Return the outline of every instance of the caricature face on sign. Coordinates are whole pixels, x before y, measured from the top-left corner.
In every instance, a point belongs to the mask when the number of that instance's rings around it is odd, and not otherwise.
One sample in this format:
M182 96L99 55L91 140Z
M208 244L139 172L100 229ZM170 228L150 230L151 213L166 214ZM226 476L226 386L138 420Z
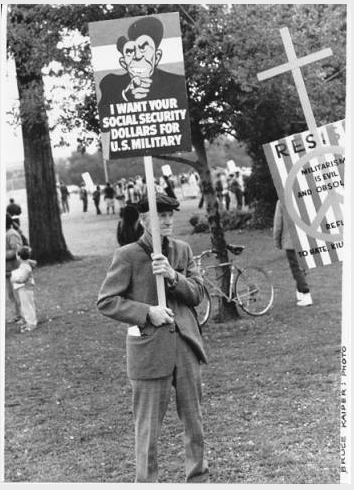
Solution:
M123 52L124 57L121 57L119 61L122 67L129 72L131 78L137 77L142 78L146 78L151 77L157 64L160 60L162 55L162 51L156 48L153 39L147 35L142 35L135 41L129 41L124 45Z
M119 60L120 65L130 76L129 82L123 91L123 98L127 100L137 100L146 98L149 95L152 83L152 79L155 69L162 57L162 51L159 46L163 36L163 26L160 20L154 17L140 19L132 23L127 32L128 38L121 36L117 39L117 49L122 55Z

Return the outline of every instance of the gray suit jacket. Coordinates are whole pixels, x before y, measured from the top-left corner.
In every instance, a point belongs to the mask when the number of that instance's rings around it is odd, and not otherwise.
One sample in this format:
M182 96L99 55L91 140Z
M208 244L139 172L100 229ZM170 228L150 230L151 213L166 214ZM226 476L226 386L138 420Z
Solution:
M171 374L175 365L176 353L176 327L181 335L191 347L198 359L202 362L207 362L206 356L198 326L193 308L199 304L203 296L203 281L194 263L191 248L187 243L170 237L168 257L171 266L177 271L178 277L177 285L173 288L166 287L167 304L173 311L175 315L175 323L156 327L146 321L150 305L158 305L155 275L152 274L151 257L135 242L116 249L112 262L100 290L97 303L98 310L103 314L118 321L143 327L143 335L139 337L127 335L127 365L128 377L132 379L149 379L163 377ZM152 252L151 237L146 231L141 239Z

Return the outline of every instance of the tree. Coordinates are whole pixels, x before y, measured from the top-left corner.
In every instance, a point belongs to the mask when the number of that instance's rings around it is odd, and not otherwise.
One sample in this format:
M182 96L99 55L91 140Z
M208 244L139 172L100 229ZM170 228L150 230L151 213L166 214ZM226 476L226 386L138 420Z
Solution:
M252 201L257 204L256 214L263 224L271 224L277 196L261 145L307 129L302 110L291 73L281 75L260 83L257 79L257 73L285 62L286 58L283 44L281 40L279 29L285 26L289 28L298 58L331 46L333 55L303 69L303 75L316 121L318 126L345 118L346 5L232 5L225 26L224 46L228 56L225 62L239 88L237 95L229 94L229 103L239 109L231 115L231 123L235 130L238 138L244 142L253 162L253 171L248 185Z
M53 33L46 32L44 40L40 26L36 19L36 7L26 6L19 7L14 5L10 7L9 18L8 42L10 51L15 60L20 104L20 116L22 127L24 150L24 161L28 208L29 226L29 240L35 256L39 264L44 264L73 259L72 255L67 248L62 231L54 171L54 164L52 154L41 69L48 60L49 53L46 52L46 37L52 42Z

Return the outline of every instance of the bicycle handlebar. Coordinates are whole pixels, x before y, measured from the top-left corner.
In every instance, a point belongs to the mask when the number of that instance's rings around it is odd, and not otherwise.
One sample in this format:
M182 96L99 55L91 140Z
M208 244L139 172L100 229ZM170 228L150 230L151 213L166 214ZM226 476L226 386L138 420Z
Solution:
M209 255L214 252L212 251L214 250L209 249L211 250L206 250L201 252L201 254L193 256L194 260L198 261L202 259L202 257L207 256L205 255Z
M226 247L233 255L240 255L246 247L242 245L237 245L227 244ZM217 256L218 252L217 250L210 249L208 250L202 251L201 254L197 255L192 258L197 261L201 261L201 260L204 256L209 255L212 253Z

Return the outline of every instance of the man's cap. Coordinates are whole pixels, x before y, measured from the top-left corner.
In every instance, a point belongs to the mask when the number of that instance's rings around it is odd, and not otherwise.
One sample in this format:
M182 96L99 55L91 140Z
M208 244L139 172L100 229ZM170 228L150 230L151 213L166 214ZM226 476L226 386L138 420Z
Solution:
M128 39L124 36L120 36L117 40L116 46L119 52L123 54L123 48L125 44L129 40L135 40L142 35L146 35L150 36L153 40L157 49L162 39L163 35L163 26L162 22L158 19L154 17L145 17L138 20L131 24L128 30Z
M156 204L158 212L162 212L174 210L179 211L179 207L180 205L179 201L173 198L161 193L156 193ZM144 197L138 204L138 210L141 214L149 211L149 207L148 198Z

